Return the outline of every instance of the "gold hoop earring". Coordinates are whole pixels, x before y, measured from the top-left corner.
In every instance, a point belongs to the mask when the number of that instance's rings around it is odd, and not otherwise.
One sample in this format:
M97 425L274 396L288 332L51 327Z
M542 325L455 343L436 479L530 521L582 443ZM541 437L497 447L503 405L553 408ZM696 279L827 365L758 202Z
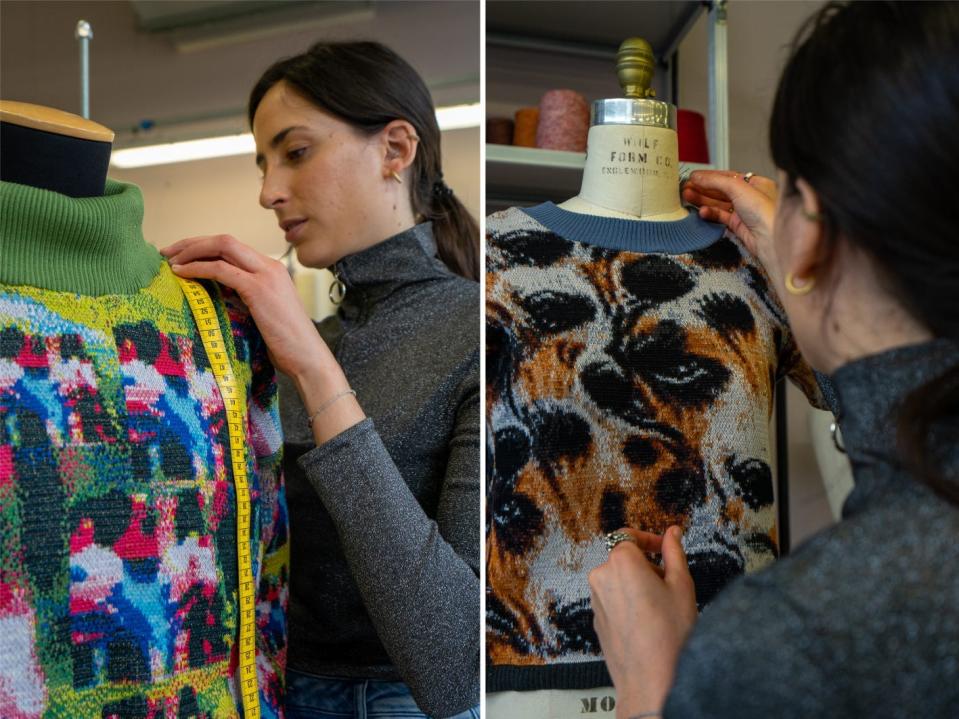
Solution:
M815 285L815 278L813 277L806 278L806 284L800 287L797 287L794 282L793 273L790 272L786 274L784 282L787 290L790 294L800 296L808 294L812 290Z
M398 183L403 185L403 181L399 174L395 171L391 172L393 179Z

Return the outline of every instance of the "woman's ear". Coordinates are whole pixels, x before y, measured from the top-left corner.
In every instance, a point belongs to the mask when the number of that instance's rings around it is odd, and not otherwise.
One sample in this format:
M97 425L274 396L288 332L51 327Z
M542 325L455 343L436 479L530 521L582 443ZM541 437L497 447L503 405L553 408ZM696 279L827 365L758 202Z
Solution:
M799 207L795 210L800 214L792 224L789 252L783 267L783 271L791 274L798 286L803 279L809 278L812 282L820 269L820 263L825 254L825 241L821 219L819 198L814 189L803 179L799 178L796 183Z
M385 126L381 132L384 146L384 177L389 177L394 174L401 175L415 160L419 139L412 124L405 120L399 119L392 121Z

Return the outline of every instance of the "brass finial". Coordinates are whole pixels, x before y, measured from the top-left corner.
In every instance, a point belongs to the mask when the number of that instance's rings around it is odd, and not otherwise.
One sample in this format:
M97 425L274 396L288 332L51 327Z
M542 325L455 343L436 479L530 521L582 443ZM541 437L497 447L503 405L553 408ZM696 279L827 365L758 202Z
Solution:
M617 55L617 76L626 98L640 99L650 97L655 97L655 91L650 87L655 67L655 59L651 45L644 39L637 37L632 37L623 41L619 48Z

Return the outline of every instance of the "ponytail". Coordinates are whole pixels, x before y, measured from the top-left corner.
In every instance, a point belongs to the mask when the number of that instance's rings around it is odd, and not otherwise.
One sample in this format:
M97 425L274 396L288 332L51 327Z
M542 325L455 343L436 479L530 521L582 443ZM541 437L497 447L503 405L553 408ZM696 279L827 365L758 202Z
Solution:
M478 223L442 179L442 172L438 179L433 182L427 206L418 208L425 219L432 221L433 235L437 245L439 257L454 274L479 282L480 248Z

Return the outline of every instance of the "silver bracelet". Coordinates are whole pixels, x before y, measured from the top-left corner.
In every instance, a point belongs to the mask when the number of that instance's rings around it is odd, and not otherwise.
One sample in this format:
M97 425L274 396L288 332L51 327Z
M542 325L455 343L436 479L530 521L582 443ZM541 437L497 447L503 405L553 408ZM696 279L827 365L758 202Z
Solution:
M335 402L339 399L348 395L356 396L355 390L351 389L347 389L336 394L331 398L322 404L319 409L310 416L307 421L309 429L312 429L314 420Z

